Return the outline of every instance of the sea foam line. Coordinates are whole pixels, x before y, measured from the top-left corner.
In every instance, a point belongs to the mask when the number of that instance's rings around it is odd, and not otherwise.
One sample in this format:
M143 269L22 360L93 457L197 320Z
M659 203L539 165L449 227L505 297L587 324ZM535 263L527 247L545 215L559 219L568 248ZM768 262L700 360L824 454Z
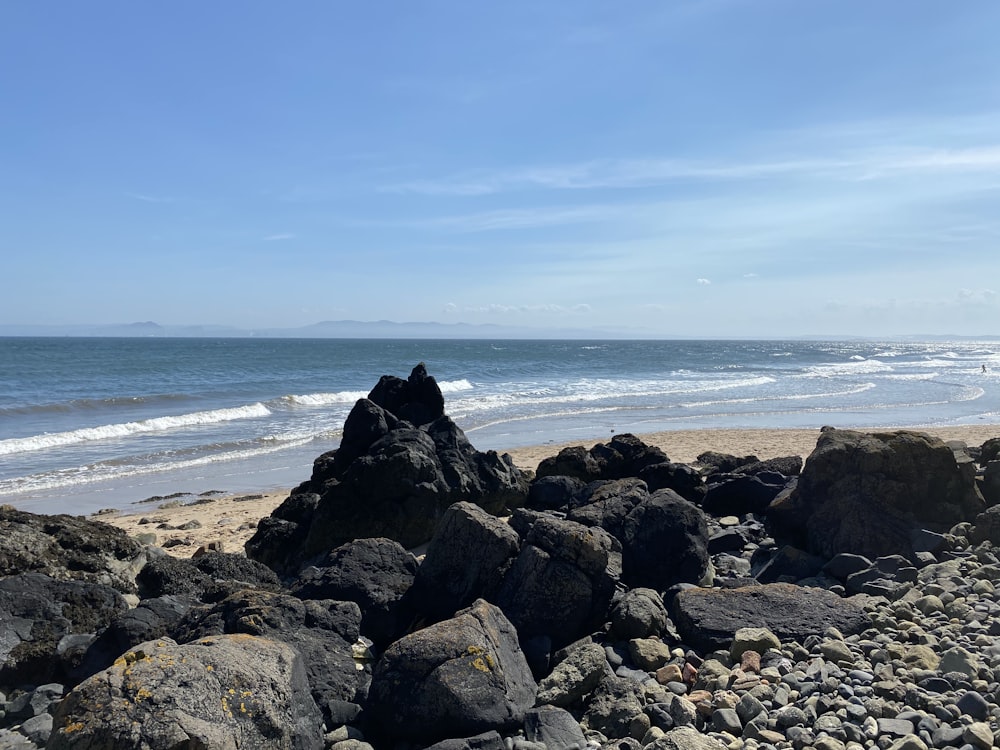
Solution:
M369 391L356 391L349 390L345 391L283 396L280 401L300 406L321 406L351 403L368 396ZM456 393L473 389L474 387L470 381L466 379L438 382L438 386L442 393Z
M242 419L263 417L272 413L264 404L260 402L244 406L191 413L182 415L159 417L134 422L106 425L58 433L48 433L31 437L10 439L0 441L0 455L34 451L92 441L126 437L133 435Z
M245 460L307 445L316 438L312 435L299 439L278 440L275 444L252 448L215 453L200 457L170 462L135 465L119 469L111 462L78 467L72 467L36 475L27 475L0 482L0 496L48 490L163 472L181 471L211 464Z

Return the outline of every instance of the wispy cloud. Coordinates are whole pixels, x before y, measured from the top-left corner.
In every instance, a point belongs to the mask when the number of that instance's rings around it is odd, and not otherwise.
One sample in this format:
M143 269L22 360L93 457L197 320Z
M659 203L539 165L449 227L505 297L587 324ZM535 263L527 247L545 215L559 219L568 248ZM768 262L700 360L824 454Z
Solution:
M261 240L267 242L288 240L296 238L296 235L292 233L277 233L262 237Z
M647 205L590 204L575 206L559 206L517 209L506 209L401 222L405 226L465 232L524 229L607 221L635 216L637 212L655 208Z
M802 144L798 155L742 159L735 157L728 160L662 158L604 158L564 164L531 166L498 170L472 170L456 174L389 185L381 189L385 192L431 195L475 196L527 190L572 190L645 188L689 181L724 182L776 179L797 179L855 181L885 178L904 173L933 175L1000 172L1000 143L992 142L960 146L897 146L886 136L884 140L843 144Z
M132 199L149 203L173 203L177 199L167 196L157 196L141 193L129 192L125 195Z

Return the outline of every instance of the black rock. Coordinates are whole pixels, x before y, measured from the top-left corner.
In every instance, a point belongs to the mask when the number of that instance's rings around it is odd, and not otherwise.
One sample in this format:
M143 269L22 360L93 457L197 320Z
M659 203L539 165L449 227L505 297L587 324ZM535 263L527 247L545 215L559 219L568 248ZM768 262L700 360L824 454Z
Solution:
M536 685L518 644L516 631L500 610L480 599L454 618L435 624L404 637L390 646L375 665L366 712L366 734L378 738L430 742L453 738L464 738L491 731L506 731L521 726L526 712L535 702Z
M728 648L737 630L744 627L766 627L782 640L802 640L811 635L824 632L828 627L835 627L846 636L858 633L870 626L871 622L861 606L823 589L800 587L782 582L734 589L710 589L690 588L678 592L673 601L673 620L684 642L705 653L722 648Z
M360 631L380 647L387 645L407 631L414 618L414 613L406 601L406 595L413 584L418 565L414 556L397 543L389 539L375 538L355 540L332 550L318 566L305 569L290 589L291 594L301 599L317 599L355 602L361 610Z
M471 503L459 502L449 507L445 512L428 547L423 561L416 572L412 599L415 606L432 621L441 620L470 605L478 598L494 600L504 576L518 553L520 545L518 533L506 523Z

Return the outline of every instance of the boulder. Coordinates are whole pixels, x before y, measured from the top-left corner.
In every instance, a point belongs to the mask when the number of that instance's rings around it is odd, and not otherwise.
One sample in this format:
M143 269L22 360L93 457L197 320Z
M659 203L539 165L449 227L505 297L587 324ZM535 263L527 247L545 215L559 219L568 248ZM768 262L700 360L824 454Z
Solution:
M703 468L705 474L734 473L741 467L759 463L758 456L752 455L741 457L713 451L707 451L697 455L696 463Z
M870 433L824 428L793 492L776 500L769 511L783 517L782 525L802 526L810 551L828 558L844 551L873 558L897 553L907 555L912 552L911 533L916 526L942 532L957 523L974 519L986 506L969 471L960 467L951 448L939 439L919 432L905 431Z
M565 476L588 482L600 479L617 479L636 476L648 466L670 462L665 453L657 447L648 446L637 437L628 433L622 433L613 437L607 444L599 443L588 450L580 446L564 448L557 456L547 458L540 463L536 471L536 477Z
M381 738L428 742L471 736L492 730L505 731L519 727L535 701L536 685L519 646L515 629L499 609L483 600L477 600L471 607L452 618L406 636L390 646L375 665L365 714L367 721L366 734Z
M572 502L575 495L585 487L584 482L576 477L561 475L553 475L537 478L531 483L525 507L539 511L554 510L563 510Z
M616 537L621 537L625 518L632 509L649 498L649 491L645 482L637 478L627 478L615 480L599 480L588 483L573 499L567 518L589 526L600 526Z
M70 675L76 670L83 655L83 649L60 653L60 643L70 635L94 635L104 628L118 615L128 608L121 594L110 586L75 580L57 580L39 573L28 573L0 579L0 687L71 681Z
M406 600L418 568L416 558L395 541L383 538L353 540L331 551L318 566L305 569L291 587L289 592L301 599L314 599L356 602L361 612L360 631L381 648L387 645L407 631L414 618L414 612Z
M551 476L566 476L585 482L590 482L601 478L601 468L597 461L589 451L581 446L564 447L556 456L544 459L538 466L535 473L536 478L540 479Z
M55 580L76 580L109 586L124 594L136 594L135 576L147 561L147 550L121 530L104 523L66 515L39 515L18 510L3 504L0 508L0 577L32 572L42 573Z
M177 642L184 643L222 634L247 635L278 641L292 647L302 658L306 676L315 704L319 706L327 723L333 726L345 723L344 715L357 716L367 682L366 674L356 667L353 648L359 636L361 614L357 604L350 602L315 600L303 601L290 595L245 589L213 605L197 607L189 611L173 629L171 635Z
M537 700L538 704L566 707L574 705L581 701L595 689L604 678L613 674L608 662L604 648L592 641L568 647L566 656L557 664L552 671L539 682Z
M144 642L164 637L173 630L185 613L190 609L191 605L174 597L165 596L142 600L136 607L119 613L88 647L79 670L71 675L66 684L71 687L86 678L112 665L116 659L130 649Z
M673 602L673 620L684 642L704 653L719 649L729 649L737 631L746 627L766 628L782 641L805 639L808 635L820 635L833 626L846 636L858 633L872 625L870 619L859 604L822 589L800 587L783 582L732 589L688 588L677 593Z
M666 630L670 622L661 597L656 590L639 587L626 591L614 604L611 614L611 633L621 640L658 636Z
M147 642L129 651L112 666L78 685L57 707L54 714L54 729L47 746L56 750L88 750L102 748L147 748L151 750L179 748L323 748L322 716L311 698L301 657L287 645L262 638L237 635L208 637L182 646L166 639Z
M554 706L541 706L530 710L526 714L524 724L525 737L528 741L540 743L548 750L578 750L586 746L586 738L579 724L567 710Z
M788 478L782 475L753 475L741 473L714 475L710 477L707 487L707 492L701 504L705 512L717 516L743 516L749 513L762 513L787 484Z
M368 398L359 400L345 423L341 445L337 452L317 458L311 479L297 488L292 495L318 495L318 501L293 520L291 511L279 507L272 516L278 520L264 523L246 546L248 556L260 560L283 575L292 576L330 550L358 538L386 537L410 549L429 541L446 508L458 500L471 501L495 515L523 504L528 490L527 480L508 455L476 451L458 426L437 407L441 392L420 364L406 381L384 377ZM409 421L389 409L397 409L418 422Z
M622 580L631 587L645 587L663 591L678 583L698 583L704 579L709 569L709 558L707 550L708 531L705 515L700 509L671 490L665 489L651 494L647 500L635 506L624 519L619 536L622 547Z
M603 624L621 574L621 548L618 542L604 530L552 517L541 517L532 525L516 558L507 572L495 600L523 638L542 635L550 637L555 648L569 643Z
M633 680L621 678L608 674L599 684L591 696L581 722L584 727L600 732L610 739L622 739L631 735L632 721L643 713L644 699L642 686Z
M471 503L459 502L449 507L445 512L416 573L413 592L413 603L432 621L441 620L470 605L479 597L494 601L504 576L518 553L521 539L511 526Z
M639 472L638 478L645 482L650 492L662 489L672 489L685 499L699 505L707 492L707 487L703 476L696 468L680 463L665 462L647 466Z
M1000 547L1000 505L994 505L976 517L974 526L969 534L969 538L972 543L977 544L989 541L992 545ZM1000 467L1000 462L996 462Z

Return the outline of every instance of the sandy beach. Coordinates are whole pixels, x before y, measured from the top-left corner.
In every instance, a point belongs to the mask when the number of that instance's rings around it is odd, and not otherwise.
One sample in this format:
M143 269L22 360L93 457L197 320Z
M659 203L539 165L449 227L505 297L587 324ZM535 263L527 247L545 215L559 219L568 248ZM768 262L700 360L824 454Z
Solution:
M266 516L288 496L288 490L274 492L175 499L137 505L133 513L105 512L93 517L121 528L131 535L144 535L144 540L164 547L176 557L189 557L200 547L213 543L226 552L242 552L244 543L253 535L257 520ZM661 447L672 461L691 464L704 451L714 451L736 455L754 455L761 459L793 455L807 458L815 446L820 430L787 429L755 430L681 430L640 435L645 443ZM939 428L914 428L946 440L958 440L977 447L990 438L1000 436L1000 424ZM508 450L515 463L523 469L533 471L541 461L570 445L583 445L588 448L598 441L588 443L549 444Z

